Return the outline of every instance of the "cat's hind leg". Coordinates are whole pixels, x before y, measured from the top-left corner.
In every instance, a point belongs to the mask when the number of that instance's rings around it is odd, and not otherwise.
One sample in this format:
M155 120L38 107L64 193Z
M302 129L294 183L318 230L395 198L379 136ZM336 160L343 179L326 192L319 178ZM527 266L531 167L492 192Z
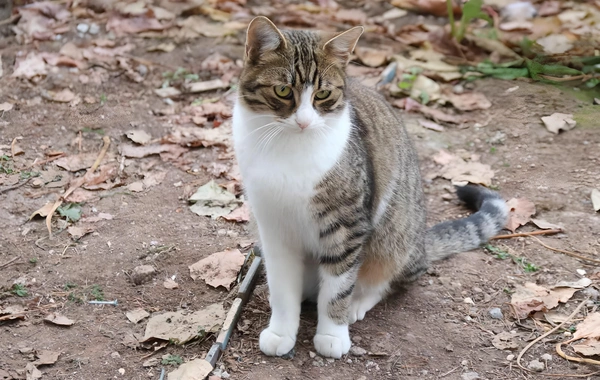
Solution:
M359 270L356 284L349 309L349 323L351 324L363 319L366 313L370 310L386 296L389 291L393 277L394 263L389 259L371 254L366 256Z

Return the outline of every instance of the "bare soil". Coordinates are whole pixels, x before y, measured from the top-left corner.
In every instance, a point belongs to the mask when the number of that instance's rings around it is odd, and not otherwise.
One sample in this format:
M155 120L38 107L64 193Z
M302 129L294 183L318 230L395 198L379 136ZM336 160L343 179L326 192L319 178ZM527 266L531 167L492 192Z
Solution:
M123 173L130 183L149 167L168 171L162 183L138 194L116 187L83 204L84 217L101 212L112 214L115 218L96 223L94 232L75 242L64 230L50 240L43 219L27 220L33 211L56 198L63 188L35 189L30 183L8 191L0 184L0 266L17 256L18 260L0 268L1 307L18 304L29 309L26 320L0 322L0 372L23 380L25 365L34 358L19 349L50 350L62 353L55 365L41 366L44 379L158 379L160 367L141 367L152 351L127 347L121 342L131 332L143 335L145 323L131 324L123 313L139 306L151 312L195 310L214 302L230 303L229 293L190 279L188 266L211 253L234 247L248 238L247 226L197 216L188 210L187 196L212 177L205 169L224 148L194 149L183 156L190 162L187 172L155 156L128 160ZM525 364L547 352L553 357L541 375L522 371L506 355L514 355L545 330L531 321L515 321L508 304L512 287L529 281L544 284L577 279L577 268L592 273L598 269L571 257L546 249L531 238L516 238L492 243L537 265L541 269L530 274L510 260L497 259L483 249L464 253L437 264L413 285L394 294L350 328L354 344L368 352L361 356L348 355L336 362L313 356L312 338L317 320L309 304L303 317L295 356L291 359L267 358L258 350L258 334L268 321L267 289L262 277L219 364L234 379L461 379L464 373L477 372L482 379L549 379L549 374L586 374L598 369L591 366L568 362L556 355L553 346L565 336L557 333L530 349L522 359ZM434 132L418 126L415 113L403 116L418 149L425 178L437 168L430 157L441 148L467 155L476 154L496 172L495 182L504 198L525 197L536 203L539 218L565 226L566 233L539 239L552 247L583 252L600 259L600 216L592 211L590 189L600 187L600 135L597 105L576 97L577 93L547 85L516 81L480 80L473 85L493 102L492 109L471 113L484 126ZM33 46L19 46L10 39L3 41L2 58L6 67L0 90L0 101L13 100L17 106L0 119L0 145L9 145L16 136L25 153L15 158L15 165L44 159L43 151L51 150L80 153L75 139L82 130L82 152L99 152L104 134L114 141L108 151L118 155L118 145L126 141L124 134L133 123L158 138L168 133L171 126L152 112L165 106L151 91L160 86L162 66L155 64L147 80L137 85L118 73L111 73L98 84L80 84L75 71L61 68L36 84L10 78L6 64ZM146 54L147 41L136 39L137 49L130 54L174 67L185 66L193 71L207 55L217 50L232 58L241 59L241 44L204 39L180 45L172 53ZM430 223L466 215L466 210L455 200L443 200L450 182L436 178L425 182ZM41 104L27 105L32 98L63 83L82 96L106 94L106 104L82 104L76 107L42 100ZM545 129L539 117L556 112L573 113L579 125L573 130L555 136ZM211 343L211 339L182 347L170 345L152 355L177 354L187 360L205 356ZM490 344L494 334L511 330L522 337L518 351L500 351ZM152 281L136 287L127 277L134 266L151 264L158 270ZM76 301L87 297L96 284L108 300L118 299L119 306L96 306ZM43 322L45 314L57 311L76 321L72 327L62 327ZM15 281L25 282L28 295L20 298L9 291ZM179 289L164 289L162 282L175 274ZM492 319L487 311L497 306L503 310L504 319ZM39 49L57 51L59 42L43 42ZM572 310L584 297L576 294L565 308ZM53 167L51 162L37 169L41 171Z

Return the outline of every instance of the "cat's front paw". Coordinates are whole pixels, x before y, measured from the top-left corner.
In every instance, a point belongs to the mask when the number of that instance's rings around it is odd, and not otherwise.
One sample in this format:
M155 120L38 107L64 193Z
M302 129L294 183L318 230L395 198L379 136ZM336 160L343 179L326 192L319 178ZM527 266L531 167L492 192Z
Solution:
M289 336L284 333L280 334L276 333L273 329L267 328L261 332L259 340L259 345L261 350L265 355L272 356L282 356L290 352L294 348L295 342L295 337Z
M345 328L336 329L336 331L331 331L329 334L325 333L317 333L314 338L314 343L316 351L323 356L339 359L348 352L351 346L351 343L347 326L344 326Z

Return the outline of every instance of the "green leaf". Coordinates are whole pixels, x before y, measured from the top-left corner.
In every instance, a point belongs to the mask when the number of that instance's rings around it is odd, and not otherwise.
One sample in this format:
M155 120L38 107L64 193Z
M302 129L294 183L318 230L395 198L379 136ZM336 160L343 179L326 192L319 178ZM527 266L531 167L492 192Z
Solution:
M183 363L183 359L178 355L172 355L172 354L162 359L161 364L164 365L179 365Z
M526 59L525 62L527 68L532 79L543 82L551 83L556 81L541 77L540 75L548 75L558 77L573 75L574 76L583 74L580 70L573 69L562 65L544 64L539 63L530 59Z
M27 290L25 286L21 284L14 284L11 292L19 297L26 297L28 294Z
M71 221L75 222L79 220L81 217L82 210L80 205L76 203L69 203L65 205L58 208L57 210L61 216L66 217L67 221Z
M591 88L595 87L596 86L600 83L600 79L598 78L593 78L585 82L586 87Z
M468 24L473 20L479 18L484 19L490 23L492 23L491 17L485 13L480 10L483 4L483 0L470 0L465 3L463 7L461 20L459 29L454 36L459 43L463 38L465 34Z

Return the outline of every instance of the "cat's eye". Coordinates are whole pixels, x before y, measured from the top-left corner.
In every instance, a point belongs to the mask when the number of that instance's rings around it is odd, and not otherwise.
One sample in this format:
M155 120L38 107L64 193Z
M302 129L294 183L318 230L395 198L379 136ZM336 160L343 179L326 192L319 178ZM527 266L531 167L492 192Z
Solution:
M278 97L282 98L287 99L291 98L292 94L292 90L290 86L274 86L274 91Z
M325 90L320 90L322 91L318 91L315 95L315 98L319 100L321 100L325 99L329 97L331 93L331 91Z

